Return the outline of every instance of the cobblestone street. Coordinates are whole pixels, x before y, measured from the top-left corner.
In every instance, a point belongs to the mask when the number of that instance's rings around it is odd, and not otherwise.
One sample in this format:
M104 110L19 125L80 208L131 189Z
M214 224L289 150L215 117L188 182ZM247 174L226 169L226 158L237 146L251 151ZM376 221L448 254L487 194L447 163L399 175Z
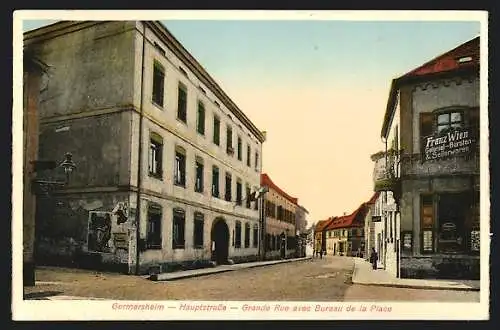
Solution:
M171 281L151 281L143 277L51 267L42 267L37 269L37 280L40 284L35 287L25 287L26 298L35 299L51 294L58 295L131 300L166 300L269 301L277 300L296 301L439 301L475 302L479 300L479 292L470 292L439 290L424 290L357 285L350 284L354 264L352 258L328 256L322 259L315 259L240 270L230 272Z

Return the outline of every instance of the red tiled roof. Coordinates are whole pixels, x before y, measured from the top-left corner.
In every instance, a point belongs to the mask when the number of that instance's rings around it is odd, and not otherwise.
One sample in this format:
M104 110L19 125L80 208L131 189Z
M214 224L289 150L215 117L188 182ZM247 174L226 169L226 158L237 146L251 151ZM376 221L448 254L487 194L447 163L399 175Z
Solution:
M319 221L314 228L315 232L319 232L324 230L326 226L327 227L330 224L333 219L334 218L327 218L329 219Z
M331 230L341 228L355 227L364 226L364 218L369 209L369 205L374 204L380 193L381 192L375 192L369 201L361 204L354 212L349 215L342 216L333 218L334 220L327 225L326 230Z
M461 67L478 66L480 61L479 44L480 37L477 37L469 41L427 62L415 69L403 75L403 77L420 76L454 70ZM472 60L460 63L459 59L471 57Z
M387 104L381 131L381 137L387 137L390 125L396 109L397 99L399 88L406 82L416 79L430 79L434 76L453 74L458 74L461 72L467 72L477 70L480 65L480 36L466 42L447 52L429 61L415 69L399 77L392 80ZM467 57L471 57L471 61L459 62L459 60Z
M262 173L264 174L261 174L261 185L268 186L268 187L273 189L274 190L283 197L290 201L292 203L297 205L298 203L298 198L292 197L285 192L275 184L274 183L266 173Z

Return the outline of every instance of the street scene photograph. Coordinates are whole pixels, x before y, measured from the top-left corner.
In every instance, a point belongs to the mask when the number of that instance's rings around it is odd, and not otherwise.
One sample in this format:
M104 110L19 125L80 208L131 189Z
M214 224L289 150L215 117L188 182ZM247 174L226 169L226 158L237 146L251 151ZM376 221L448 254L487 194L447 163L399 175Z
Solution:
M78 11L73 14L33 10L14 13L14 87L13 134L13 181L19 194L13 196L13 297L25 317L44 317L34 306L78 302L98 306L92 313L107 311L117 317L140 315L163 318L170 312L182 317L272 317L300 319L351 317L395 318L399 315L419 315L413 306L420 304L436 318L441 314L453 317L488 317L489 285L489 188L487 74L487 12L385 13L303 12L163 12L133 15ZM437 310L430 303L452 303L460 307Z

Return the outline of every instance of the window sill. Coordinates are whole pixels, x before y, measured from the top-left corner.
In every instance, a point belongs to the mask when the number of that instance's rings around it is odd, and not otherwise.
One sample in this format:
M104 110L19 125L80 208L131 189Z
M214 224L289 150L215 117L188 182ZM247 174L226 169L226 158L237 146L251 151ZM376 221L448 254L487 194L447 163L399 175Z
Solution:
M185 184L179 183L174 183L175 186L180 187L185 189L186 188Z
M185 249L185 246L183 245L179 245L177 246L173 246L172 249Z
M177 121L185 125L186 127L187 125L187 120L188 119L184 120L178 117L177 118L176 117Z
M196 245L195 244L194 249L202 249L205 247L202 245Z
M149 177L157 179L161 181L163 181L162 175L158 174L155 174L150 172L149 175Z
M153 100L151 100L151 102L154 106L160 110L162 110L163 112L164 108L162 105L161 105L157 103Z
M162 249L161 244L160 245L148 246L147 245L146 250L160 250Z
M195 190L194 189L195 193L203 194L205 192L202 190Z

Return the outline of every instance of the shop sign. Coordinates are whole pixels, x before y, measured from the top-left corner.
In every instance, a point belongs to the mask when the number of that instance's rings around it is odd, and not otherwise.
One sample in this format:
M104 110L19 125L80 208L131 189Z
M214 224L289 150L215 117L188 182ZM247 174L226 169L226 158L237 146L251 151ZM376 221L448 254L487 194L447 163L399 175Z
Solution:
M424 140L424 147L422 151L422 160L424 161L444 159L452 157L468 155L472 152L475 141L476 141L472 134L472 130L468 128L464 128L460 129L456 129L448 132L425 137Z

